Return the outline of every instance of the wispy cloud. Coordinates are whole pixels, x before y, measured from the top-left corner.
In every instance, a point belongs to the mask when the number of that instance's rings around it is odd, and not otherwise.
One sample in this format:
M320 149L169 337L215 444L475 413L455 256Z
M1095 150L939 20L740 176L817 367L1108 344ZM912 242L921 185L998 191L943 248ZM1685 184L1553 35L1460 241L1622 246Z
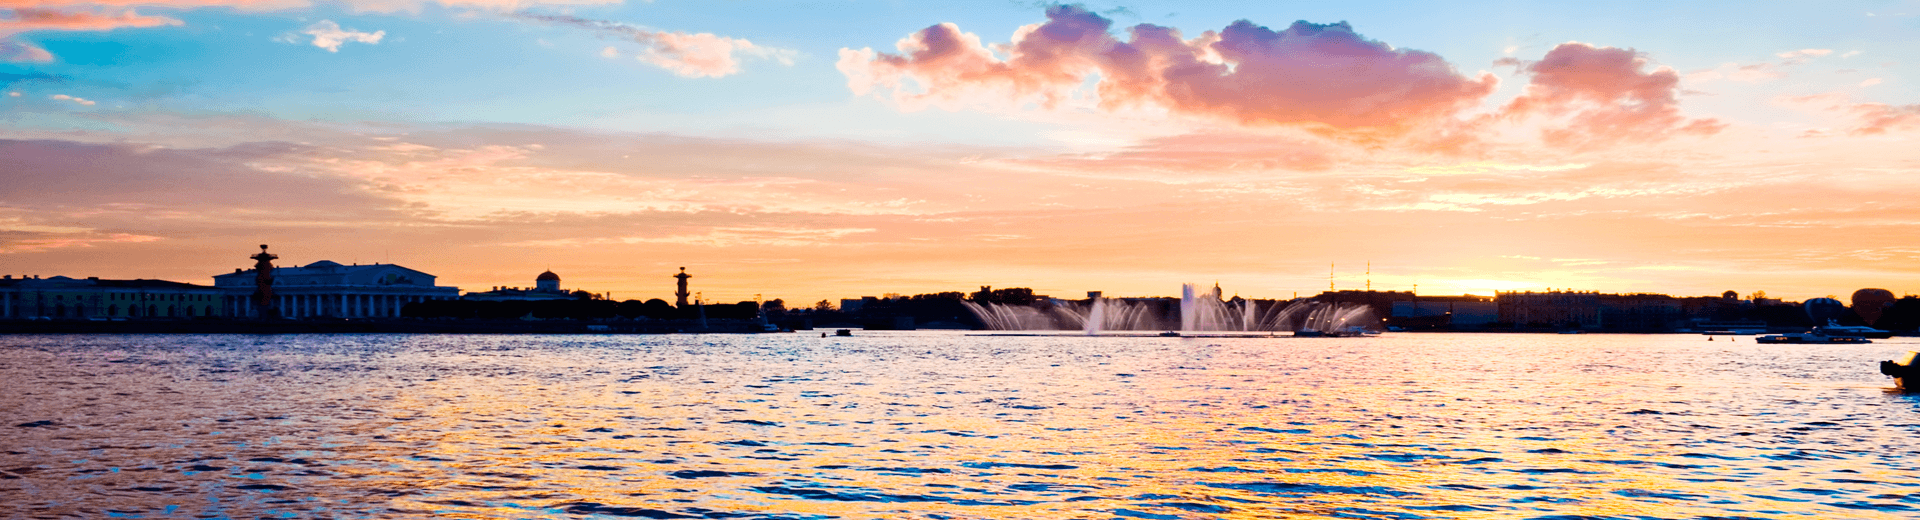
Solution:
M1858 136L1887 134L1891 132L1920 129L1920 104L1898 105L1874 102L1854 102L1849 95L1842 93L1826 93L1813 95L1785 97L1778 99L1785 104L1806 106L1816 109L1847 114L1855 118L1855 124L1847 133Z
M43 48L18 38L19 34L36 31L105 31L126 27L147 27L181 25L181 20L159 16L146 16L135 13L132 9L92 11L71 11L36 8L32 0L8 0L23 4L0 11L10 14L10 18L0 18L0 62L51 62L55 57Z
M741 57L749 57L772 60L790 66L798 53L792 50L757 45L748 40L705 33L688 33L657 30L621 22L590 19L572 16L517 12L506 16L522 20L572 27L618 37L640 44L642 48L636 55L637 60L665 69L682 77L722 77L739 73ZM601 56L616 57L618 51L609 46L601 51Z

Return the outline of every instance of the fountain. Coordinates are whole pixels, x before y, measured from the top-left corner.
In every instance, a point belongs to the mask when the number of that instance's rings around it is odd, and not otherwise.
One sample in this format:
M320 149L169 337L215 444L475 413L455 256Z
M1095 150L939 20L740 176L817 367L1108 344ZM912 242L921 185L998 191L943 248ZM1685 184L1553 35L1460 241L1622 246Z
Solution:
M1089 335L1115 331L1243 332L1314 332L1349 333L1356 327L1370 329L1378 325L1369 306L1349 303L1329 303L1306 299L1284 301L1235 299L1223 302L1218 286L1208 290L1196 284L1183 284L1181 298L1110 298L1095 296L1084 302L1053 300L1032 305L962 302L987 329L994 330L1078 330Z
M1266 319L1261 322L1261 330L1288 331L1342 332L1354 327L1371 329L1374 324L1371 308L1365 305L1328 303L1309 300L1294 300L1278 308Z

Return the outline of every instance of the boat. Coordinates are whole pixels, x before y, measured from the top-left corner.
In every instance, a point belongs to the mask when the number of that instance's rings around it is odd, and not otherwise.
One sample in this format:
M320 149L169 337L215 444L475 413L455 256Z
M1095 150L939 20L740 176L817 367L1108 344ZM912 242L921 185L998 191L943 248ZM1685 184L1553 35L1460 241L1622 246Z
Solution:
M1892 337L1893 332L1864 326L1855 326L1841 325L1833 320L1828 320L1827 325L1816 327L1815 331L1834 336L1854 336L1877 339L1887 339Z
M1920 374L1920 367L1916 367L1916 358L1920 356L1920 352L1909 352L1899 361L1880 361L1880 368L1881 373L1894 378L1897 387L1907 391L1920 391L1920 389L1909 385L1906 380Z
M1292 335L1295 337L1323 337L1327 335L1326 333L1312 328L1305 328L1294 331Z
M1328 337L1360 337L1377 336L1381 333L1361 326L1346 326L1346 327L1330 331L1323 332L1321 336ZM1297 331L1295 335L1301 335Z
M1759 343L1809 344L1860 344L1871 343L1871 341L1861 336L1843 336L1829 335L1817 331L1768 335L1756 337L1755 341Z

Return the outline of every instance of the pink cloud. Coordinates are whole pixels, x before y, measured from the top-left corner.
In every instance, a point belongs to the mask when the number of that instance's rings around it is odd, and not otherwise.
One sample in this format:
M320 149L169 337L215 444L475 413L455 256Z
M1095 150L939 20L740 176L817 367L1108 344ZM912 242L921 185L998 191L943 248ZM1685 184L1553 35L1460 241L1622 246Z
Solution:
M1130 39L1124 43L1108 33L1112 22L1080 6L1049 7L1047 22L1020 28L1009 44L983 45L979 38L949 23L930 26L896 43L899 54L842 48L838 66L858 96L882 89L908 109L931 103L953 108L974 103L1035 103L1050 109L1076 97L1089 77L1097 77L1098 106L1108 110L1139 106L1225 119L1248 125L1298 125L1345 130L1394 130L1445 117L1476 104L1493 90L1498 80L1486 72L1469 79L1435 54L1392 47L1356 34L1345 22L1321 25L1298 21L1280 32L1244 20L1185 40L1177 30L1144 23L1127 29Z
M23 7L5 11L10 17L0 19L0 61L17 62L48 62L53 60L53 56L43 48L15 37L20 33L48 30L71 31L105 31L125 27L150 27L166 25L181 25L181 21L167 17L139 15L130 10L111 14L80 11L73 12ZM22 0L0 0L0 3L18 2Z
M1850 106L1849 110L1861 117L1863 124L1850 131L1856 135L1875 135L1897 130L1904 130L1920 127L1920 104L1897 106L1880 103L1861 103Z
M314 0L0 0L0 9L34 8L115 7L143 6L188 9L210 7L231 7L243 10L260 11L292 9L313 6ZM356 12L392 13L397 12L419 12L425 5L436 4L447 7L503 12L544 5L592 5L620 3L624 0L338 0Z
M1711 135L1726 126L1714 119L1688 120L1680 114L1677 97L1680 75L1666 66L1643 72L1648 62L1642 54L1630 49L1594 46L1573 41L1555 47L1540 60L1524 64L1520 70L1533 76L1525 92L1505 107L1504 116L1517 119L1538 116L1564 119L1565 126L1542 129L1542 139L1552 145L1575 147L1621 142L1656 141L1678 134Z
M747 40L704 33L693 34L655 30L618 22L589 19L571 16L534 14L525 12L508 15L513 18L576 27L620 36L640 44L644 47L635 59L660 67L683 77L722 77L739 72L740 57L753 57L771 59L790 65L796 51L756 45ZM617 56L617 50L609 56L609 48L602 50L601 55L610 57Z
M0 34L12 34L40 30L85 31L102 31L125 27L151 27L165 25L181 25L181 21L169 17L139 15L130 10L111 14L79 11L75 12L29 8L11 9L11 19L0 19Z
M1920 104L1899 105L1871 102L1856 103L1845 93L1825 93L1803 96L1783 97L1778 100L1788 104L1801 105L1821 110L1846 113L1858 117L1858 125L1848 130L1851 135L1878 135L1896 131L1920 128Z

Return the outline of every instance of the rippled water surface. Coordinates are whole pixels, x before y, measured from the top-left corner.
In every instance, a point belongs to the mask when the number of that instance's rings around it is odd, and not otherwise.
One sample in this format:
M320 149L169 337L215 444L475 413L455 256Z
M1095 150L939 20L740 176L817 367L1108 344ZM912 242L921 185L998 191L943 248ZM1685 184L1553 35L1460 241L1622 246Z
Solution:
M983 337L952 333L869 333L843 339L801 334L745 336L459 336L383 335L189 336L0 336L0 516L15 518L103 517L816 518L1911 518L1920 515L1920 397L1895 393L1873 363L1920 347L1912 337L1859 345L1803 346L1707 341L1704 336L1406 334L1354 339L1231 338Z

